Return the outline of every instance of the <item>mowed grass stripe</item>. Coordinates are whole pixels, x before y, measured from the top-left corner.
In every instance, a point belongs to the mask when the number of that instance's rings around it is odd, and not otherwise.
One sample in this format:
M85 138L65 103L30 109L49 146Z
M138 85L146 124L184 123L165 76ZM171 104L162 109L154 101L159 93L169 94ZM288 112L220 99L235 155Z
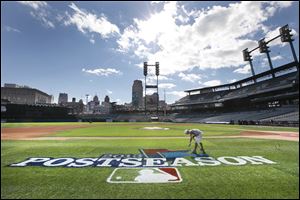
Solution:
M244 130L248 130L243 126L233 125L195 124L189 124L159 123L151 124L153 123L143 124L134 123L129 125L109 123L107 124L97 124L90 127L78 128L70 130L63 131L50 135L56 137L98 137L96 136L105 137L118 137L116 136L125 137L134 137L157 136L167 137L178 136L184 136L183 132L186 129L192 129L196 128L204 131L205 136L216 136L233 135L237 135ZM268 130L266 126L263 130L278 131L282 130L283 131L292 130L296 132L298 130L294 128L284 129L276 129L270 126ZM144 130L145 127L155 127L168 128L168 130ZM256 126L249 126L248 129L255 130ZM261 130L260 128L257 129Z
M124 127L138 128L149 127L154 126L170 128L170 127L174 130L178 129L183 130L188 128L192 129L193 128L201 128L204 130L208 130L212 129L220 131L224 131L229 130L233 131L250 130L283 131L299 132L299 127L288 127L266 126L261 126L247 125L249 126L241 125L233 125L211 124L185 123L175 123L153 122L149 123L145 122L133 122L129 123L121 122L114 122L110 123L102 122L95 122L91 123L83 122L42 122L34 123L1 123L1 128L7 128L30 127L43 127L54 126L77 125L84 125L92 127L113 127L126 128Z

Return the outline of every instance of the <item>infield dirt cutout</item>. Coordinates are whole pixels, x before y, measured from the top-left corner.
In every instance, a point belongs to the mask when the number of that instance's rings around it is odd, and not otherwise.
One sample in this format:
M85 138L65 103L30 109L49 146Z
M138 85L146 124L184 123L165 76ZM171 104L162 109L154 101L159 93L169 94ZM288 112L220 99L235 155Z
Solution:
M187 138L183 136L182 137L178 136L172 137L157 137L159 136L153 137L94 137L48 137L54 134L61 131L70 130L78 128L90 127L90 125L64 125L62 126L56 126L34 127L29 127L7 128L1 128L1 140L62 140L85 139L103 139L101 140L110 139L140 139L144 138L151 139L160 139L181 138ZM249 130L241 131L239 135L221 136L207 136L203 138L247 138L268 139L282 140L295 141L299 141L299 133L295 132L279 131L265 131ZM151 130L157 130L156 128Z

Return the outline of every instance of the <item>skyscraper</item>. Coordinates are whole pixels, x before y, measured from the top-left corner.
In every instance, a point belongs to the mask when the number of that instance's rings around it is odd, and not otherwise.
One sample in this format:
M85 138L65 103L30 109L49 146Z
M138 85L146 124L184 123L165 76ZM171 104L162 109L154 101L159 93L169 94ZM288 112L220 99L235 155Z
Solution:
M93 101L96 106L100 104L100 103L99 99L97 95L95 95L93 99Z
M132 87L132 106L136 108L142 107L143 105L143 90L142 81L140 80L135 80Z
M110 103L110 99L109 96L106 95L104 100L105 101L103 102Z
M59 93L58 104L64 104L68 102L68 94L66 93Z

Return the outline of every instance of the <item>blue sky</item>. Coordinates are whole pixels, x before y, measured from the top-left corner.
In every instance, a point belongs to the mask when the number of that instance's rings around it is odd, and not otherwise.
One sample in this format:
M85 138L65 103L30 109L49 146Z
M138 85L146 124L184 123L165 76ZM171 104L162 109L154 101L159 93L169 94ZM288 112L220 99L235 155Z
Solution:
M295 40L294 45L299 58L299 2L176 2L80 2L5 2L1 1L1 86L5 83L15 83L39 89L54 96L56 102L60 92L68 93L70 102L72 97L85 100L86 93L93 97L96 93L101 101L108 94L112 100L120 103L131 102L131 89L134 80L139 79L143 80L142 64L145 60L151 63L160 62L161 71L160 86L160 97L163 98L163 91L165 90L168 103L172 103L182 97L186 89L196 88L228 83L247 77L251 75L249 64L243 61L242 50L246 48L252 49L257 46L257 41L263 37L270 38L279 34L278 28L286 24L292 28ZM289 45L281 43L280 39L270 43L271 56L275 67L293 60ZM258 73L269 69L265 54L253 53L255 72ZM148 80L150 84L156 79L150 76Z

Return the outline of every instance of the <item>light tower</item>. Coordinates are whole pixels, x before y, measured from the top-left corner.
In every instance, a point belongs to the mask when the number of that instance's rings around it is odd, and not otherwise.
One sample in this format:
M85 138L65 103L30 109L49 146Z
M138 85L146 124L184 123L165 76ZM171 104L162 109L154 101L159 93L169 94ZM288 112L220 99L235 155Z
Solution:
M270 56L269 51L270 53L269 47L267 45L267 41L266 43L264 38L258 41L259 51L261 53L266 53L268 60L270 68L272 72L272 77L275 78L275 75L273 71L273 66Z
M297 70L299 71L299 65L295 50L292 42L295 40L292 37L291 30L287 24L279 29L279 35L276 36L267 41L266 42L264 38L260 40L259 39L258 45L259 46L249 51L248 48L244 49L243 51L243 55L244 61L249 61L249 63L251 67L252 75L255 76L255 75L252 63L252 59L250 54L254 51L258 49L260 53L266 53L269 63L273 78L275 77L275 73L274 72L272 63L271 58L269 54L270 51L268 46L267 45L274 40L280 37L281 38L281 42L289 42L293 56L294 60L294 62L296 65ZM254 81L256 82L255 78Z
M295 62L298 63L298 61L294 47L292 42L295 40L291 37L293 36L291 33L292 30L290 29L289 28L288 24L284 26L279 29L280 32L281 42L289 42L291 49L294 59ZM297 70L299 67L300 66L297 66Z
M145 107L145 116L147 112L146 94L147 94L146 92L147 88L156 88L157 90L157 118L158 116L159 101L158 88L158 84L159 68L159 62L155 62L155 64L149 64L146 62L144 62L144 68L145 84L145 103L144 101ZM155 68L155 74L157 78L157 80L156 85L147 85L146 80L148 73L148 66L154 66Z

